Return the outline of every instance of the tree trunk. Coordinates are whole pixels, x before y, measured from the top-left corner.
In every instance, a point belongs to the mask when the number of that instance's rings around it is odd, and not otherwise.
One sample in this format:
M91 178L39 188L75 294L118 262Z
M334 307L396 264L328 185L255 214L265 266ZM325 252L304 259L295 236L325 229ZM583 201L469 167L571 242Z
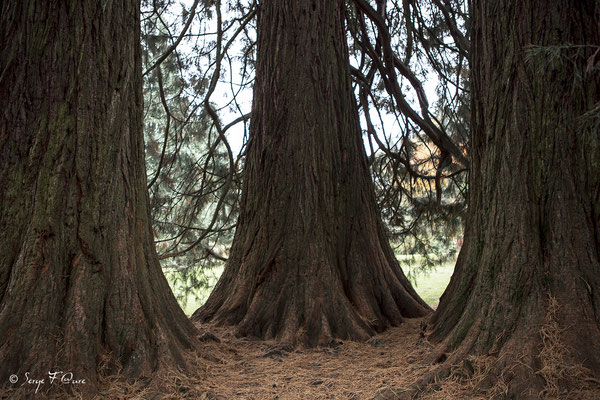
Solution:
M376 332L401 323L405 317L418 317L426 314L430 309L418 296L401 270L388 243L375 201L350 80L344 23L345 2L341 0L302 2L287 0L263 0L260 5L258 19L258 57L249 148L246 162L241 211L230 257L222 276L206 304L195 313L193 319L237 326L237 334L311 345L325 344L334 338L364 340Z
M575 384L571 367L580 363L598 375L600 368L600 146L598 132L598 111L590 112L600 101L600 60L597 56L587 72L586 65L600 44L600 6L596 0L547 1L483 0L473 2L472 107L473 138L469 209L464 242L453 277L432 320L435 326L430 338L443 341L442 351L456 350L447 361L449 365L469 355L489 355L497 357L493 374L509 382L510 396L520 399L537 398L539 391L571 390Z
M48 379L48 370L69 371L93 388L97 380L98 363L106 354L120 362L127 376L137 376L154 370L162 360L182 362L182 349L192 346L195 330L178 305L162 273L154 247L150 224L144 157L141 78L139 0L115 1L76 0L63 2L23 0L2 3L0 20L0 221L0 383L9 386L8 375L17 374L20 386L26 370L31 377Z

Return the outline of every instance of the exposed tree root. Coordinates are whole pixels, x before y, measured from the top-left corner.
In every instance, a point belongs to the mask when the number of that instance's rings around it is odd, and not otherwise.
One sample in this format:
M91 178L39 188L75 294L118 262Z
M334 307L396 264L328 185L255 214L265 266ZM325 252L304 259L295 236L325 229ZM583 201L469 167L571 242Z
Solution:
M600 381L594 375L592 371L581 364L572 362L574 350L567 345L563 336L565 329L559 325L560 306L555 298L550 296L548 300L547 310L544 322L539 328L539 344L536 354L515 354L514 351L497 348L486 355L468 355L462 347L449 354L443 353L444 345L438 347L426 360L435 365L437 360L444 360L440 365L422 376L413 388L414 392L431 392L431 388L442 385L448 390L456 385L461 386L461 391L467 388L475 395L482 395L485 399L523 398L542 399L597 399L600 395ZM539 364L539 368L531 367ZM421 398L431 398L426 396Z
M574 351L564 344L563 335L564 328L559 327L558 316L560 307L555 298L549 297L548 306L545 323L540 330L541 339L543 344L539 356L542 367L535 373L543 378L545 385L544 390L540 393L540 397L553 398L581 398L582 391L589 390L597 391L596 396L600 395L600 380L594 378L592 371L580 364L572 364L569 360L569 356ZM570 390L566 388L575 388Z

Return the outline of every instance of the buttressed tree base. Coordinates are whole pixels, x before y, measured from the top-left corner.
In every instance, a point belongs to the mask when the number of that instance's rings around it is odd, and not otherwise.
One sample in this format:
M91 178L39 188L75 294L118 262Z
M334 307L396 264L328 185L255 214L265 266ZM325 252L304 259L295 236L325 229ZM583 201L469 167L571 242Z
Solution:
M401 270L387 239L375 200L373 187L362 142L357 109L352 91L344 24L345 2L341 0L310 2L263 0L258 15L258 54L249 147L245 165L241 212L230 256L222 276L205 305L193 314L193 319L237 326L237 334L311 345L324 344L335 338L363 340L378 332L401 323L404 318L425 316L430 309L418 296Z
M490 1L474 1L472 52L472 111L473 133L469 207L464 243L451 281L432 320L435 326L430 338L442 342L442 351L456 350L446 362L448 366L470 355L491 355L497 357L493 378L507 380L509 395L519 399L537 399L541 390L555 386L563 393L574 387L574 367L581 366L597 375L600 370L600 293L593 289L600 287L600 238L598 231L600 216L600 144L591 113L600 98L600 79L597 73L586 73L586 65L600 44L599 9L596 0L548 2L542 7L535 1ZM548 52L557 52L559 57L550 57Z
M122 365L124 375L133 377L152 372L162 361L183 364L183 352L192 345L195 329L178 305L161 270L154 247L149 215L142 129L142 81L141 76L139 2L135 0L105 2L76 0L63 2L16 1L3 4L0 23L0 196L0 338L0 385L8 385L10 374L48 380L48 370L72 371L75 379L84 379L90 389L98 382L98 366L103 357L108 356Z

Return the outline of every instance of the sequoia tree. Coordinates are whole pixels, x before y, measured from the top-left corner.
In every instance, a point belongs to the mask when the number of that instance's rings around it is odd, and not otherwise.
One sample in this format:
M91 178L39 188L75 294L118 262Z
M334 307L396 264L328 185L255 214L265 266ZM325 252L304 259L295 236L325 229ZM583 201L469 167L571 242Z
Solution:
M387 239L376 204L360 130L358 114L351 85L344 22L345 0L301 2L290 0L263 0L259 6L256 75L248 151L245 166L240 216L230 255L223 274L205 305L194 314L193 318L225 325L236 325L238 334L310 345L324 344L335 338L362 340L383 329L400 324L404 318L424 316L430 309L418 296L401 270Z
M480 0L472 3L472 157L469 205L464 242L453 277L432 319L434 326L431 339L442 340L441 351L454 351L446 362L451 365L470 355L489 355L496 359L490 382L501 376L508 384L510 398L537 398L539 390L545 386L561 392L572 390L574 366L581 365L599 375L600 367L600 140L598 133L600 90L600 4L595 0L548 1Z
M162 361L183 362L183 350L193 345L194 328L178 305L162 273L154 247L149 216L143 141L139 1L24 1L2 2L0 20L0 230L0 385L8 385L8 375L15 374L22 380L26 371L31 377L48 380L48 371L69 371L92 387L97 382L98 363L106 356L121 364L127 377L152 372Z

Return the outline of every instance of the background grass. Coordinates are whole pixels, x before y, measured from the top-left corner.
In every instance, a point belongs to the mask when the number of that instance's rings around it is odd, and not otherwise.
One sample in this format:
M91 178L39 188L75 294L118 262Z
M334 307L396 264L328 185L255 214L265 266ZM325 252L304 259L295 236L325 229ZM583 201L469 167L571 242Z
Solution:
M449 262L425 271L417 269L419 267L403 267L404 272L409 275L409 278L415 289L424 301L428 303L431 307L436 308L439 303L439 299L449 282L454 269L454 262Z

